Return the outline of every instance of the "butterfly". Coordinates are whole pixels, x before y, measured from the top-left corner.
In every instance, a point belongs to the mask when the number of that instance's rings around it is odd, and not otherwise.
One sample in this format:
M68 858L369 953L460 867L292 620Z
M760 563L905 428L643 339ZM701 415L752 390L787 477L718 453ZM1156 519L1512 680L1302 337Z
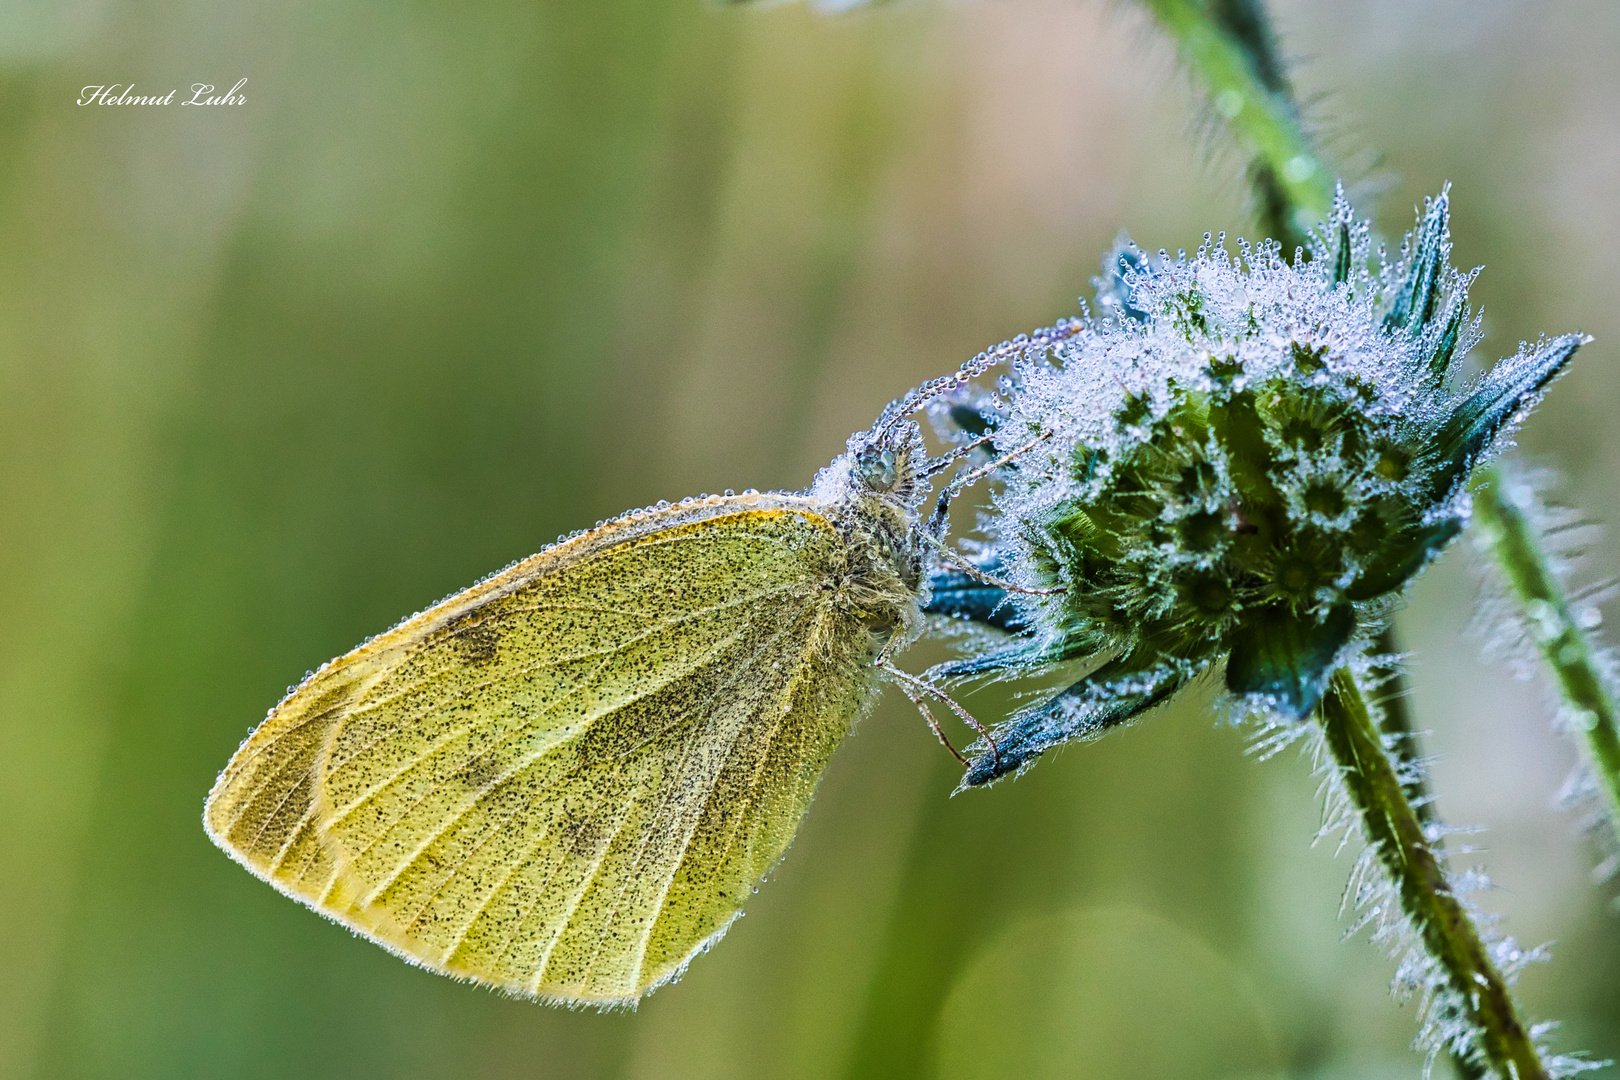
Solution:
M979 728L941 689L894 666L892 656L918 635L930 550L962 562L941 540L949 498L990 467L960 473L924 521L925 478L961 456L930 460L912 411L1034 340L1021 337L906 395L817 476L808 491L713 496L628 514L562 541L421 612L315 671L278 703L227 764L207 799L203 824L214 842L269 885L418 965L525 997L572 1005L623 1006L670 980L722 936L792 839L830 756L874 698L880 672L899 684L948 746L925 701L939 700Z

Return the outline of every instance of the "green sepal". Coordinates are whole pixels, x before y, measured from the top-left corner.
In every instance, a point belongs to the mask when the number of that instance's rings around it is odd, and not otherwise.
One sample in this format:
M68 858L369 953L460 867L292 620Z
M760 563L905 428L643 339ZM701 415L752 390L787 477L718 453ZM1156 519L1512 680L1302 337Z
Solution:
M1366 601L1399 588L1418 573L1462 531L1462 518L1448 518L1429 525L1407 530L1386 545L1381 556L1363 570L1345 593L1351 601Z
M1420 332L1433 316L1438 306L1450 254L1449 223L1449 196L1445 190L1429 204L1413 245L1405 279L1383 323L1387 329L1406 328L1414 334Z
M1208 429L1226 450L1231 484L1238 494L1238 508L1244 519L1244 527L1234 541L1234 549L1242 558L1261 559L1275 542L1282 516L1282 500L1271 475L1275 462L1274 452L1267 440L1253 390L1245 390L1211 402L1208 411Z
M1282 605L1272 605L1250 615L1234 634L1226 671L1227 688L1236 696L1257 695L1269 699L1275 709L1297 720L1307 715L1319 702L1333 663L1355 630L1355 614L1349 603L1334 606L1320 621L1311 615L1297 615Z
M1354 214L1345 196L1341 184L1335 184L1335 195L1329 214L1311 236L1311 257L1329 268L1329 281L1332 287L1352 282L1357 262L1357 235L1363 231L1356 228Z
M1428 356L1420 360L1421 369L1428 385L1436 391L1443 387L1458 344L1461 339L1467 312L1466 305L1460 297L1453 301L1453 305L1445 326L1436 341L1434 351Z
M1349 281L1353 267L1353 247L1349 217L1344 214L1336 214L1335 246L1333 256L1332 284L1337 285Z
M1430 499L1438 503L1448 499L1515 414L1528 407L1566 367L1577 350L1587 340L1582 334L1568 334L1552 340L1530 355L1501 361L1445 420L1433 441L1439 461L1431 482Z
M1270 474L1274 464L1274 454L1266 439L1264 425L1258 413L1253 391L1245 390L1210 403L1208 410L1208 428L1224 446L1230 458L1231 477L1236 490L1251 498L1257 496L1268 505L1280 501Z

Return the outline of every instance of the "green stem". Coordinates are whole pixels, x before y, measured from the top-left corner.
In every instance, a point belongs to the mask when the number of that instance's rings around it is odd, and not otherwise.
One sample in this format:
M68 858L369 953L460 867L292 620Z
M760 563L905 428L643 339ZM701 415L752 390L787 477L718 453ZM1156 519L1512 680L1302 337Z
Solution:
M1351 799L1358 810L1365 837L1396 886L1402 909L1420 936L1426 951L1444 970L1449 988L1479 1032L1479 1050L1502 1080L1547 1080L1548 1074L1509 993L1506 981L1494 965L1469 913L1453 892L1440 861L1383 745L1379 727L1351 670L1342 667L1332 678L1318 715L1329 747Z
M1610 822L1620 828L1620 735L1615 698L1597 666L1594 647L1586 631L1573 619L1568 597L1560 579L1552 570L1534 522L1503 484L1499 469L1481 469L1473 481L1474 517L1528 623L1529 633L1555 677L1572 727L1584 736L1589 760L1607 799Z
M1429 798L1426 782L1418 768L1421 755L1417 734L1412 719L1408 697L1409 689L1405 676L1397 664L1386 669L1374 671L1383 679L1380 707L1382 718L1380 726L1398 759L1407 771L1406 794L1416 809L1422 822L1426 824L1434 820L1433 805ZM1387 626L1375 637L1374 648L1379 654L1396 657L1401 651L1393 626Z
M1309 232L1330 213L1335 190L1334 177L1315 150L1302 125L1300 114L1275 52L1263 5L1254 0L1141 0L1162 26L1177 40L1187 66L1205 83L1212 107L1251 145L1255 156L1251 171L1264 225L1287 250L1306 245Z
M1422 757L1419 736L1413 723L1408 695L1409 687L1404 673L1397 664L1385 670L1375 670L1374 674L1382 678L1379 727L1386 745L1390 746L1404 771L1404 792L1423 827L1439 826L1439 817L1420 763ZM1482 1080L1488 1071L1471 1057L1452 1053L1450 1057L1452 1068L1460 1080ZM1402 651L1393 626L1388 624L1375 638L1374 649L1385 656L1398 656ZM1444 872L1444 853L1438 850L1435 854Z

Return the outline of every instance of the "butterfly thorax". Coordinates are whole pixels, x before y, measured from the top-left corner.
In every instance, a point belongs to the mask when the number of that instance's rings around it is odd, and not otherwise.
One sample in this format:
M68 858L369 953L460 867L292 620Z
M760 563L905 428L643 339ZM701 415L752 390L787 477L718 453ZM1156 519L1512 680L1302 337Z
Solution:
M852 436L848 450L819 473L809 494L824 504L828 515L845 539L849 568L834 587L836 605L873 630L884 641L896 631L905 633L917 622L924 567L919 508L923 492L921 474L927 456L916 426L907 422L886 432L881 428Z

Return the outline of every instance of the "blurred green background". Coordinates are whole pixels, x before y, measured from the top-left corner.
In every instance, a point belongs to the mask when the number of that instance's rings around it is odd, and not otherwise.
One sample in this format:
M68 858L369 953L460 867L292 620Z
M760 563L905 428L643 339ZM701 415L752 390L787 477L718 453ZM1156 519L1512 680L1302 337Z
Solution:
M700 0L478 0L468 3L9 0L0 6L0 994L0 1077L639 1078L1414 1078L1413 1008L1388 1001L1390 963L1363 942L1342 943L1337 903L1350 858L1309 844L1319 819L1308 765L1291 754L1260 766L1197 699L1100 743L1051 756L1019 782L949 800L956 769L900 696L890 693L836 758L797 843L722 946L632 1014L572 1013L505 999L413 969L256 883L205 840L198 814L216 770L289 683L372 632L569 531L635 505L730 487L799 487L893 396L1003 338L1068 315L1119 227L1148 247L1195 246L1205 229L1248 231L1239 157L1201 131L1186 78L1137 12L1107 0L913 0L834 19L803 8L719 9ZM1565 473L1568 494L1603 520L1620 521L1620 352L1620 5L1466 0L1289 1L1276 12L1299 83L1394 237L1415 201L1453 180L1458 263L1481 264L1492 357L1543 329L1597 334L1520 440ZM1481 857L1504 888L1483 898L1523 942L1558 939L1556 958L1522 980L1528 1012L1565 1021L1557 1045L1620 1057L1620 923L1587 878L1597 853L1551 801L1574 759L1534 684L1515 681L1466 634L1476 587L1462 544L1422 581L1403 620L1447 819L1488 826ZM76 107L82 85L132 82L147 92L248 78L243 106ZM906 659L915 668L944 655L926 643ZM1612 534L1596 562L1620 568Z

